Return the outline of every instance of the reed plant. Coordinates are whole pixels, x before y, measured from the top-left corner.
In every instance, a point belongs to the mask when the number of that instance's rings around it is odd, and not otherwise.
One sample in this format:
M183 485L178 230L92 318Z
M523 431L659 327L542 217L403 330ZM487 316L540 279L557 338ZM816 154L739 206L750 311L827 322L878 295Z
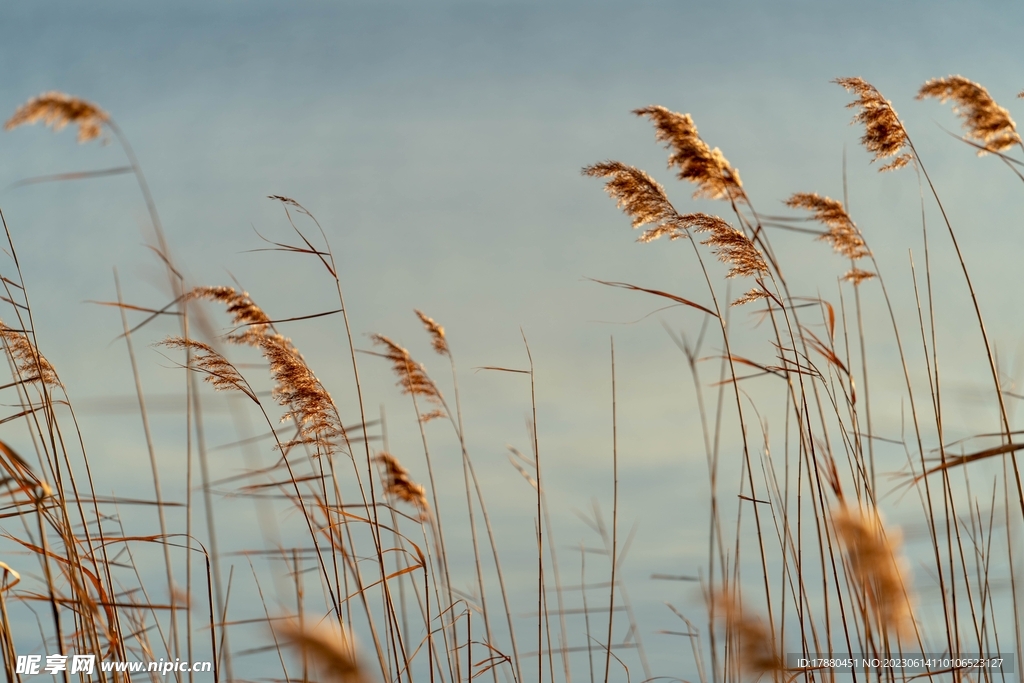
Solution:
M676 294L632 283L597 281L657 297L699 316L697 328L671 332L693 381L708 483L679 483L685 494L707 496L706 554L684 562L699 571L695 603L671 610L687 627L672 634L678 668L653 672L621 569L630 542L620 534L618 427L614 342L609 355L611 436L609 521L598 509L589 519L603 563L596 568L582 551L578 586L570 584L542 466L535 365L525 334L523 366L477 368L524 379L530 449L508 457L531 491L522 508L535 537L529 580L507 573L508 549L502 545L467 435L452 338L441 324L418 309L414 315L445 375L440 382L410 350L383 333L370 334L371 348L358 348L328 230L298 200L274 194L290 237L267 240L265 248L303 258L324 274L337 307L312 314L270 314L239 286L189 283L173 254L140 164L119 126L97 104L59 93L46 93L19 107L6 125L77 126L80 143L112 135L128 161L115 172L134 175L147 208L170 301L126 301L119 285L106 305L117 310L136 389L153 491L113 497L99 492L66 380L44 357L11 229L4 219L9 259L1 277L8 311L0 330L9 365L7 430L0 446L0 645L7 683L26 681L25 654L92 655L104 661L212 662L209 673L173 668L175 680L393 681L700 680L830 681L846 675L873 680L1007 680L1023 666L1020 570L1024 498L1016 452L1023 448L1008 403L1019 399L1001 366L956 230L904 122L879 91L861 78L841 78L868 154L882 172L914 173L922 195L923 288L912 260L912 291L890 291L865 231L851 217L845 182L842 201L805 187L784 200L784 215L764 214L723 152L704 142L692 117L657 105L636 109L668 151L668 169L694 188L694 199L722 202L722 214L679 211L655 177L620 160L585 166L627 215L641 242L689 242L684 262L702 275L703 289ZM961 272L999 430L952 442L943 423L948 409L936 328L944 302L934 292L929 210L936 211ZM155 346L181 371L186 442L176 467L187 499L167 500L134 340L170 320L174 327ZM962 143L1002 163L1021 179L1023 142L1009 113L981 86L958 75L927 81L916 96L952 103L963 124ZM212 479L204 404L211 398L201 382L230 397L235 420L261 426L233 447L258 447L270 464L248 464L230 479ZM329 389L285 330L295 321L330 317L349 379L343 387ZM795 232L829 246L844 265L813 294L797 291L785 250L771 243L779 231ZM389 374L410 403L421 453L392 453L385 412L366 405L365 379ZM816 662L856 654L883 660L932 653L938 658L1003 657L1003 665L979 668L931 663L921 673L879 665L848 675ZM240 521L222 517L223 498L252 500L264 544L237 554L223 552L217 536ZM895 493L912 500L927 542L912 564L897 524L889 521ZM57 668L37 675L107 681L153 678L153 673L97 666L90 674ZM898 396L879 397L868 390L890 360L903 383ZM905 405L903 434L882 433L877 405ZM127 507L155 509L157 527L140 534ZM864 312L877 309L889 318L887 329L867 329ZM894 352L868 364L872 338L882 338ZM896 315L898 296L911 296L917 319ZM462 479L443 478L441 460L456 463ZM435 447L442 425L457 448ZM759 322L753 329L737 329L741 313ZM70 180L113 173L108 170L52 178ZM406 466L422 457L423 482ZM252 581L234 576L246 564Z

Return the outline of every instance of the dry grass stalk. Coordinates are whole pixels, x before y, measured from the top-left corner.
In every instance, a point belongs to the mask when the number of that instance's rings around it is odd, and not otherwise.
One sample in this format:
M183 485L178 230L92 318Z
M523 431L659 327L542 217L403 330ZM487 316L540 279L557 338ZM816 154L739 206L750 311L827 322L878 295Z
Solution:
M380 355L392 363L392 368L399 380L397 384L402 389L402 393L423 397L432 403L440 405L442 401L442 395L434 382L427 374L424 366L414 361L408 351L383 335L375 334L370 336L375 345L383 347L385 351ZM422 421L445 416L442 411L432 411L420 416Z
M909 138L897 114L889 101L885 100L875 87L858 77L838 78L833 81L859 97L847 105L848 108L860 108L852 122L865 124L865 133L860 140L866 149L874 155L873 161L891 157L895 157L891 162L879 168L880 172L898 169L908 164L912 158L911 153L902 153L903 149L909 145Z
M24 124L33 124L42 121L44 125L53 127L56 132L72 123L78 125L78 142L83 143L99 137L102 131L102 125L109 120L109 115L96 105L84 100L55 91L51 91L33 98L18 108L12 116L5 124L5 129L9 130Z
M967 132L967 137L980 141L986 149L978 151L979 157L988 151L999 152L1021 143L1021 137L1016 131L1016 126L1008 111L995 102L984 87L960 75L952 75L947 77L932 79L923 84L918 92L917 99L937 98L942 104L951 99L954 103L953 110L963 121L963 127Z
M694 183L698 188L694 194L695 198L746 200L739 173L732 167L718 148L711 149L700 137L690 114L681 114L657 105L634 110L634 114L648 118L654 124L657 140L664 143L672 152L668 161L669 167L678 167L678 179Z
M743 671L752 677L758 678L766 674L777 674L785 670L784 660L769 630L762 619L746 610L740 601L727 590L722 590L713 596L714 612L724 620L727 637L735 642L737 649L737 659Z
M205 381L209 382L218 390L239 390L255 402L260 403L247 382L232 364L210 346L200 341L178 337L171 337L164 340L161 345L174 348L191 350L190 367L206 374Z
M705 232L710 233L710 237L700 243L710 246L720 261L732 266L727 274L728 278L739 276L756 276L769 271L760 251L756 248L751 240L741 231L732 227L725 221L717 217L709 217L713 219L696 228L696 232Z
M55 369L38 351L29 339L26 333L12 329L0 320L0 335L3 339L10 357L14 360L20 376L20 380L27 383L41 381L45 384L53 386L60 385Z
M425 315L422 311L415 309L416 314L424 325L426 329L431 336L433 349L440 355L449 355L450 351L446 340L444 328L431 318Z
M269 326L270 318L249 297L247 292L240 292L231 287L223 286L204 286L195 288L186 294L186 299L191 300L198 299L217 302L225 304L227 312L232 316L233 323L237 326L245 326L243 330L228 335L227 339L233 343L246 344L259 347L259 339L264 336Z
M20 582L21 577L19 573L4 562L0 561L0 570L3 570L3 576L0 580L0 591L10 590L15 585ZM13 577L13 580L8 581L8 576Z
M905 563L899 552L899 538L897 533L892 531L886 532L876 510L851 509L845 505L832 511L832 519L835 530L846 556L851 577L866 598L881 627L888 632L907 633L913 626L912 610L909 595L909 580L905 575Z
M286 448L298 444L312 444L317 446L322 453L333 453L337 447L336 442L339 438L347 443L346 433L331 396L310 369L296 348L283 336L275 334L259 337L256 341L270 365L270 372L275 384L271 394L286 411L282 417L282 422L292 418L299 427L299 437L281 446Z
M856 260L870 254L858 229L839 200L821 196L815 193L794 193L785 203L789 208L804 209L810 211L815 219L828 227L828 231L820 239L829 242L836 252L852 260Z
M276 635L298 649L303 655L314 662L324 681L331 681L339 683L366 683L370 680L359 663L354 651L351 638L343 629L322 625L315 627L306 626L295 620L276 623L273 627Z
M413 505L425 513L429 509L423 486L416 483L409 478L409 473L393 455L382 451L375 459L384 466L384 492L388 495Z

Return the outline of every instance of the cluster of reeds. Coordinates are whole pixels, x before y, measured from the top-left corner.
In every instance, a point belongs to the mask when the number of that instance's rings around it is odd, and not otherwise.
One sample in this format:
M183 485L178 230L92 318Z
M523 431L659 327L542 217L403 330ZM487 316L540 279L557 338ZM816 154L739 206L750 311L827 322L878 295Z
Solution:
M532 358L527 368L484 368L529 378L531 453L509 456L529 486L537 542L535 580L527 596L513 595L465 433L454 355L444 326L417 310L431 348L451 369L445 392L410 351L383 333L370 336L374 349L361 352L384 360L413 407L426 480L418 481L388 447L385 417L364 404L364 368L385 369L378 360L359 361L334 254L317 219L296 200L277 195L295 242L273 242L271 248L300 255L321 266L338 301L333 311L297 317L270 315L237 286L194 286L180 274L138 161L114 120L94 103L48 92L15 111L6 128L39 122L56 128L77 123L82 143L109 131L122 146L146 203L173 299L156 304L113 299L135 379L153 486L152 494L121 499L99 494L70 397L41 349L10 230L6 234L13 267L1 278L10 312L0 330L13 381L3 386L16 408L1 421L23 424L31 458L0 441L3 553L0 565L0 651L8 683L27 679L15 666L25 651L91 654L107 660L212 660L214 680L244 680L248 660L281 667L271 680L434 681L654 680L620 575L614 347L612 353L613 501L610 527L597 512L591 522L609 565L609 580L590 584L581 565L580 608L567 606L541 464ZM1023 652L1014 538L1024 519L1024 498L1007 398L1020 398L1007 391L954 228L941 212L969 292L1001 426L996 445L954 456L945 438L931 280L919 302L920 319L910 331L898 319L868 240L842 202L811 189L791 195L784 204L823 226L814 233L848 263L834 281L839 302L793 293L771 231L798 228L803 215L765 216L722 151L705 143L690 115L651 105L633 112L651 122L678 179L694 184L696 199L721 201L730 220L709 213L677 211L662 185L644 171L614 160L586 167L642 232L638 241L689 241L707 291L681 296L626 283L605 283L670 299L703 318L697 344L679 335L700 409L710 487L707 556L699 559L706 627L684 618L694 659L669 675L695 670L703 683L756 679L831 681L830 670L793 664L785 653L837 658L855 652L885 657L924 651L950 654ZM167 313L178 325L158 346L178 363L186 380L185 528L171 528L147 412L133 338ZM862 309L871 304L888 312L910 413L901 463L876 446ZM231 404L237 416L256 416L272 462L223 481L211 480L199 380L242 401ZM1016 171L1023 163L1007 153L1023 143L1010 116L979 84L952 75L923 84L918 97L952 101L964 122L964 141ZM910 166L940 210L942 204L901 118L875 87L860 78L843 78L866 148L887 172ZM246 552L262 617L238 617L230 598L235 578L217 544L216 491L231 486L230 495L254 501L265 545ZM296 344L280 331L286 322L337 315L355 412L348 419ZM896 527L882 523L887 472L899 470L918 497L930 552L908 564ZM451 429L463 478L456 487L439 480L427 425ZM740 356L729 311L754 311L766 323L761 357ZM764 382L787 436L779 454L747 387ZM969 474L978 462L996 460L1003 465L987 499L972 493ZM142 535L127 528L123 505L155 506L159 530ZM904 341L919 333L930 402L922 407L911 380L920 374ZM706 327L715 327L722 351L710 388L705 371ZM741 476L734 514L726 510L721 481L725 471ZM927 671L930 678L988 680L992 671ZM264 643L241 650L228 637L255 625ZM221 307L232 325L225 333L209 322L200 306ZM1009 601L997 599L992 573L1009 567ZM163 562L159 590L138 559L152 554ZM130 673L98 670L80 680L131 681ZM722 284L735 277L747 282L748 292L731 301ZM882 668L867 673L872 680L910 680L912 675ZM455 535L441 517L457 508L468 526ZM922 623L914 586L931 600L932 622ZM520 617L526 603L536 607L527 636ZM572 633L566 615L583 614L584 632ZM626 611L629 631L620 639L615 614ZM464 553L448 546L451 538L469 538ZM935 580L928 594L913 573ZM177 680L204 680L199 674L175 672ZM614 653L635 649L636 663ZM34 613L39 633L24 630ZM205 530L192 519L202 509Z
M631 284L609 283L670 298L714 320L724 351L718 373L716 412L704 411L701 342L691 347L684 330L677 342L687 358L700 404L711 487L707 566L702 581L709 617L710 647L697 655L701 679L726 681L769 677L777 681L833 679L835 671L795 664L799 657L843 658L855 653L886 657L924 652L952 654L1010 652L1019 667L1022 637L1015 569L1021 560L1014 536L1020 533L1024 505L1013 428L1006 405L1008 393L956 233L904 123L888 100L861 77L834 81L853 94L854 124L863 126L862 144L884 172L911 166L938 209L962 271L992 382L1000 433L976 435L957 443L998 439L1002 444L953 457L943 430L943 393L935 330L937 301L932 290L927 224L921 211L928 289L916 295L920 319L908 330L898 317L866 237L840 201L811 190L795 193L783 203L823 226L817 236L848 261L848 270L837 278L836 299L791 293L784 252L770 244L774 229L814 232L800 226L801 216L767 216L756 211L751 194L721 151L703 142L691 117L655 105L634 111L654 124L655 138L669 148L668 167L697 188L694 197L727 201L736 228L714 215L678 213L660 184L645 172L615 160L584 168L585 175L607 178L605 188L636 227L649 225L640 242L667 235L676 240L711 230L714 238L704 241L729 268L724 277L748 276L758 284L733 305L758 305L757 319L770 322L762 361L732 351L739 339L720 304L721 291L695 241L692 254L703 272L712 306ZM895 460L876 458L877 444L887 440L873 428L863 309L871 299L888 314L905 387L910 437L896 440L905 454ZM998 155L1020 178L1021 161L1005 153L1015 146L1024 148L1012 118L983 87L959 75L925 82L917 97L952 101L966 131L962 140L984 154ZM914 568L903 558L898 529L882 525L881 509L893 491L879 475L901 471L918 495L931 550ZM722 466L735 456L722 447L724 423L733 426L743 480L733 540L725 536L719 482ZM787 433L783 455L774 452L764 424L758 454L750 439L752 412L760 423L769 406L753 404L758 385L771 382ZM870 680L927 678L989 680L1002 674L991 670L936 668L919 674L881 666L865 672ZM971 493L970 464L1000 459L1002 466L987 498ZM993 599L993 567L1007 574L1008 600ZM927 606L914 597L912 573L928 573ZM919 372L903 339L918 334L925 367ZM919 406L911 377L926 376L930 405ZM1006 537L1001 539L993 516L1001 515ZM916 618L922 608L930 614L930 622ZM687 637L698 637L691 624Z

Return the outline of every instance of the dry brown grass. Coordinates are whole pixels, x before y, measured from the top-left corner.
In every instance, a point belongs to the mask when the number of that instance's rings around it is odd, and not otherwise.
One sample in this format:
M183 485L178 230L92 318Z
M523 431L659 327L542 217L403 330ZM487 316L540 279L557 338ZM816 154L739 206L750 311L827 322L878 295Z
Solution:
M701 138L693 121L689 114L680 114L658 105L636 109L633 114L647 118L654 124L657 140L664 143L672 153L669 157L668 166L678 168L677 178L697 185L694 198L742 200L746 198L738 171L733 168L718 148L711 149Z
M21 125L29 125L41 122L58 132L69 124L78 124L78 142L83 143L99 137L102 132L102 126L110 120L109 115L96 105L88 101L55 91L50 91L33 98L18 108L5 125L5 130L11 130Z
M416 483L410 478L408 470L403 467L396 457L383 451L377 455L376 459L385 469L384 484L384 493L397 499L415 506L424 514L429 510L424 487Z
M351 636L342 629L323 624L313 627L305 625L293 619L275 623L273 627L275 634L288 644L298 650L304 658L312 660L321 676L320 683L368 683L371 679L358 661Z
M231 363L218 352L209 345L196 340L179 337L171 337L164 340L161 344L167 347L187 350L191 352L189 359L190 366L205 374L204 381L211 383L216 390L233 390L240 391L258 404L258 399L248 383Z
M872 155L874 161L894 157L892 161L877 169L882 172L898 169L908 164L912 158L912 154L903 151L909 147L908 137L905 129L890 101L886 100L873 85L858 77L840 78L833 81L856 95L857 99L846 106L860 110L854 117L853 122L863 124L866 130L860 141Z
M942 103L952 100L954 104L953 109L963 120L963 126L967 136L980 142L985 148L978 151L979 156L984 155L987 151L1000 152L1021 143L1021 136L1017 133L1015 123L1006 109L998 105L983 86L958 75L953 75L942 78L932 79L922 85L917 94L917 99L936 98Z
M0 335L3 339L7 352L15 363L19 374L19 380L28 383L41 381L45 384L55 386L60 384L56 372L51 364L38 351L24 331L12 329L0 320Z
M611 564L608 580L584 577L573 590L562 585L542 471L534 368L487 367L530 379L532 457L512 459L536 495L524 525L537 541L527 594L517 595L505 585L499 549L464 434L455 365L445 327L417 309L431 349L451 363L452 410L434 381L409 350L382 334L369 337L413 404L416 419L403 427L422 441L422 462L403 458L411 470L427 467L422 486L390 451L383 409L378 421L367 418L363 395L376 376L361 375L345 317L352 367L351 402L360 408L355 426L343 426L339 405L283 330L290 322L347 312L326 232L296 200L275 195L300 243L275 247L328 268L342 308L302 318L274 319L237 287L186 287L168 252L158 252L175 283L173 300L150 306L117 302L123 314L149 314L125 339L175 306L184 331L163 340L215 389L242 393L258 406L269 433L243 436L229 448L273 443L280 452L270 467L247 465L214 484L192 482L193 448L202 451L199 382L189 375L186 453L175 463L186 475L185 531L138 535L126 531L119 504L94 492L88 456L67 450L78 427L62 406L70 404L54 369L36 349L35 329L0 328L12 372L12 413L0 419L22 423L36 451L32 464L0 441L0 514L18 561L0 562L0 650L10 681L17 650L9 616L11 606L36 617L44 644L125 659L208 655L218 662L217 679L242 679L230 673L233 654L277 653L285 681L465 681L485 677L522 683L577 679L586 656L592 681L603 678L592 663L604 658L606 683L614 656L629 679L654 680L620 570L624 551L618 544L618 457L614 354L612 358L613 497L611 530L598 513L586 520L606 546L596 551ZM730 683L767 677L784 682L829 680L817 670L784 668L783 651L903 653L929 645L954 653L981 651L1023 641L1019 621L1006 618L1021 603L1015 576L1007 577L1008 599L996 594L997 572L1012 555L1013 476L1007 466L987 502L971 491L967 471L981 461L1018 452L1004 409L1004 443L957 459L947 454L938 349L924 322L939 319L931 289L913 294L922 353L909 354L881 274L857 266L874 255L843 202L818 193L796 193L785 202L826 227L819 237L850 262L847 272L810 297L793 293L783 273L788 254L771 246L770 227L799 228L794 218L761 219L735 168L702 140L690 116L652 105L633 112L650 120L678 179L696 185L695 198L727 200L732 217L679 212L655 177L622 162L608 161L587 167L647 241L690 239L713 309L669 292L615 282L606 283L670 300L703 320L697 337L679 336L693 379L711 486L684 481L681 496L710 495L707 557L684 557L685 564L708 563L699 578L707 600L707 631L686 622L701 683ZM870 409L861 300L889 311L906 390L896 398L910 406L897 460L920 497L926 552L915 555L940 618L918 624L898 531L880 521L886 491L875 482ZM237 483L225 497L252 499L266 540L264 547L243 550L246 558L270 558L252 574L265 617L213 597L219 553L191 524L194 489L215 515L214 492ZM954 102L969 141L1000 155L1021 142L1012 119L978 84L953 76L927 82L917 95ZM837 79L852 94L866 149L889 170L911 163L928 176L892 104L862 78ZM76 123L83 142L114 126L107 114L88 102L49 92L18 109L7 128L38 121L57 128ZM732 304L763 302L753 329L729 323L719 306L734 277L753 277L753 286ZM473 577L448 552L443 529L461 521L472 544ZM209 325L188 326L190 310L209 302L223 307L233 327L220 338ZM254 623L269 626L274 643L238 653L226 635ZM155 547L168 558L166 585L155 587L134 554ZM535 652L520 655L515 639L524 605L530 604ZM433 448L426 421L448 416L455 440ZM734 516L720 503L721 469L738 478ZM461 484L435 475L434 459L453 456L465 475ZM270 575L277 609L299 615L293 620L272 619L260 579ZM464 518L442 523L454 486L465 498ZM931 404L923 408L911 376L925 375ZM9 301L20 320L32 321L26 297ZM487 534L493 566L483 562L477 518ZM261 356L267 365L229 361L228 352ZM302 672L284 662L284 646L296 648ZM173 506L161 498L155 464L152 475L160 514ZM270 374L253 385L245 375L254 364ZM704 244L727 268L707 269ZM323 246L299 228L313 220ZM733 350L741 334L757 356ZM936 445L940 464L927 467L926 453ZM206 566L205 578L193 577L192 558ZM702 375L709 359L717 362L717 377ZM601 607L587 597L593 585L602 592ZM125 677L100 675L98 683L125 683ZM361 443L367 458L357 462L351 443ZM140 381L139 411L150 434ZM496 582L503 602L486 602ZM777 390L766 400L757 381ZM760 429L761 451L747 442ZM357 657L353 633L367 646ZM636 649L635 661L613 652ZM292 516L306 526L297 539Z
M382 334L372 334L371 339L375 346L383 347L383 351L380 355L389 361L392 366L392 370L399 380L398 385L405 394L424 398L432 404L439 405L443 404L443 397L437 386L427 373L423 365L413 360L409 351ZM421 422L445 416L444 412L438 409L420 415ZM436 333L432 335L435 345L437 339L444 340L443 335L439 337Z
M433 319L424 314L423 312L417 309L415 312L425 327L431 338L432 347L438 354L448 356L450 352L445 335L444 327L439 324Z
M875 510L855 509L845 506L831 511L830 515L847 560L851 574L857 588L867 599L870 607L883 633L909 635L913 629L913 614L910 597L910 581L906 572L906 563L899 550L899 539L896 531L884 529L880 516Z

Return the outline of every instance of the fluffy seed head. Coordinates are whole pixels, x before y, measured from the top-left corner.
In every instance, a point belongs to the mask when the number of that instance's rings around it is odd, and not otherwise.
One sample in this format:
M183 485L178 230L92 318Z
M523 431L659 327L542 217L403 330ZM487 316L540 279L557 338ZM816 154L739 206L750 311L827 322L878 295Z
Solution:
M33 98L18 108L12 116L5 124L5 129L10 130L20 125L41 122L57 131L72 123L78 125L78 142L83 143L99 137L101 133L102 125L109 120L109 115L96 105L84 100L55 91L51 91Z
M617 206L632 219L632 225L634 229L644 225L651 225L637 241L648 242L667 234L671 240L685 235L680 216L670 202L662 186L642 170L616 161L607 161L584 168L582 174L593 177L609 178L605 184L605 190L616 202Z
M0 320L0 335L3 339L8 353L15 363L21 382L36 382L41 381L47 385L56 386L60 385L55 369L38 351L25 332L8 327L4 322Z
M856 95L857 99L847 105L848 108L859 108L859 112L854 116L853 122L865 124L865 133L860 140L866 149L874 155L873 161L893 157L892 161L879 168L880 172L898 169L908 164L912 158L911 154L902 152L909 144L908 136L897 114L889 101L885 100L875 87L858 77L838 78L833 81Z
M449 348L446 340L444 328L431 318L427 316L421 311L417 309L415 312L431 336L433 349L440 355L449 355Z
M768 292L760 288L752 288L742 296L731 302L730 306L738 306L762 299L770 298Z
M853 268L843 275L842 280L850 282L856 286L877 276L875 273L857 268Z
M402 393L425 397L430 402L438 405L442 403L442 395L437 387L427 374L423 365L414 361L408 351L383 335L375 334L370 337L375 345L383 347L384 351L380 355L391 362L393 371L399 379L397 385L402 388ZM434 411L420 416L423 421L444 416L443 412Z
M942 103L952 99L954 112L963 119L963 127L968 137L981 142L988 151L999 152L1022 142L1021 137L1016 131L1015 123L1006 109L996 104L984 87L962 76L952 75L947 77L932 79L923 84L918 92L917 99L936 98ZM980 150L979 155L985 154L985 150Z
M913 623L911 604L909 598L909 581L905 574L905 563L899 552L899 535L893 531L886 532L876 511L850 508L844 506L832 511L833 524L847 560L851 580L864 595L880 626L890 632L906 633Z
M710 233L710 237L700 243L711 246L719 260L731 266L727 274L728 278L739 276L756 276L769 271L761 253L743 232L734 228L719 217L713 216L707 223L696 228L696 232L705 232Z
M323 624L316 627L305 626L295 619L275 623L273 628L277 636L298 649L303 655L313 661L325 682L342 683L366 683L370 680L361 667L355 654L352 639L345 631L338 627L329 627Z
M232 316L232 321L240 330L228 335L227 339L233 343L259 346L259 339L266 334L271 319L249 297L248 292L238 291L234 287L221 286L203 286L194 288L185 295L187 300L194 300L198 299L218 302L224 304L228 313Z
M795 193L784 203L791 208L806 209L812 213L815 219L830 229L820 239L829 242L837 253L853 260L861 258L870 254L859 231L840 201L827 197L822 197L815 193Z
M289 340L279 334L261 336L255 342L270 365L270 372L275 384L271 394L285 410L282 421L292 419L299 427L299 437L281 446L287 447L299 444L313 444L323 453L332 454L337 448L336 440L341 439L347 444L347 437L336 407L330 395Z
M255 402L260 403L248 383L231 363L209 345L193 339L186 339L182 337L169 337L160 344L171 348L186 349L190 350L189 363L190 368L203 372L206 376L205 381L210 383L218 390L239 390Z
M394 456L385 452L381 452L376 459L384 468L384 490L386 494L404 502L414 505L424 513L429 509L424 488L410 479L409 473Z
M671 152L668 161L669 168L677 167L679 179L694 183L697 187L694 198L746 200L738 171L732 168L718 148L711 149L700 137L690 114L681 114L657 105L634 110L635 115L648 118L655 127L656 139L664 144Z
M738 648L738 660L744 671L752 677L758 678L764 675L782 672L785 668L784 662L777 646L763 620L745 608L742 604L731 592L723 590L712 597L715 613L724 620L727 637L735 641Z

